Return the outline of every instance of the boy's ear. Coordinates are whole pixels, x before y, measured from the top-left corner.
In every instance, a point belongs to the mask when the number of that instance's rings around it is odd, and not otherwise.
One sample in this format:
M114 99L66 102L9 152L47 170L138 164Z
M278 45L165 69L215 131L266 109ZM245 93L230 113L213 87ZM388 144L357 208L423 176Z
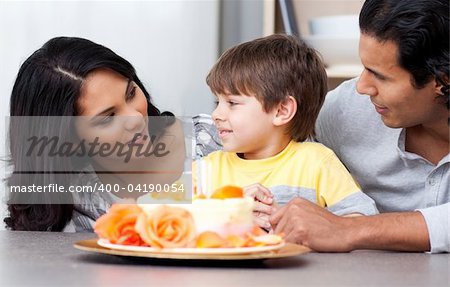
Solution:
M297 111L297 103L295 99L291 96L289 96L284 100L278 104L276 114L273 120L273 124L276 126L281 126L286 124L290 122L295 115Z

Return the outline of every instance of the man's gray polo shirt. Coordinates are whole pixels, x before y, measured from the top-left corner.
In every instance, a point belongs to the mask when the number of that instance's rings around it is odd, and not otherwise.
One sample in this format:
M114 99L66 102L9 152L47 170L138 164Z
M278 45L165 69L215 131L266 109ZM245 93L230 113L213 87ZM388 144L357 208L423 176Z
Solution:
M317 140L333 150L360 184L364 192L374 199L380 212L410 211L419 210L425 218L430 238L431 249L433 253L450 251L449 219L450 199L450 154L445 157L436 165L415 154L405 151L405 130L388 128L383 123L379 115L375 110L368 96L359 95L356 91L356 84L357 78L344 83L336 89L328 94L324 106L321 111L316 126Z

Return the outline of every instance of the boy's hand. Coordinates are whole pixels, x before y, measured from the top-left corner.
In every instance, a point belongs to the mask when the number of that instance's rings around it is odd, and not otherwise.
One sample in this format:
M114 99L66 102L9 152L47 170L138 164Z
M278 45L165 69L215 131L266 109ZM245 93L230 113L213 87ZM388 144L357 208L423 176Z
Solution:
M269 230L271 227L269 220L270 216L275 212L278 206L274 200L273 195L270 190L258 183L243 188L245 195L253 198L255 202L253 213L255 223L259 226L264 229Z

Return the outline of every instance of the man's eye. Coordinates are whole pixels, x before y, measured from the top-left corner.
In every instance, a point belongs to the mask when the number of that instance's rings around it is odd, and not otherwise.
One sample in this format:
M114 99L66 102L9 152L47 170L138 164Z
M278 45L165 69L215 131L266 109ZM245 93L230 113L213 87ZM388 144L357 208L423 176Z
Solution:
M386 78L385 77L378 74L375 75L377 79L378 78L380 80L385 80Z
M384 80L387 79L383 76L371 70L368 70L374 77L380 80Z

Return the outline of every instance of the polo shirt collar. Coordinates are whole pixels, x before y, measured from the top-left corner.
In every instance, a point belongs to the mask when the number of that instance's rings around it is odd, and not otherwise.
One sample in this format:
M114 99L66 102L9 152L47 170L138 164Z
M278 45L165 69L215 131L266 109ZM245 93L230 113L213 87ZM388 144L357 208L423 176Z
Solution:
M409 152L405 150L406 136L406 128L401 128L403 129L399 129L398 136L397 151L401 159L408 165L408 161L417 160L419 160L424 161L430 165L437 167L450 162L450 153L446 156L440 160L440 162L436 165L435 165L426 159L414 153Z

